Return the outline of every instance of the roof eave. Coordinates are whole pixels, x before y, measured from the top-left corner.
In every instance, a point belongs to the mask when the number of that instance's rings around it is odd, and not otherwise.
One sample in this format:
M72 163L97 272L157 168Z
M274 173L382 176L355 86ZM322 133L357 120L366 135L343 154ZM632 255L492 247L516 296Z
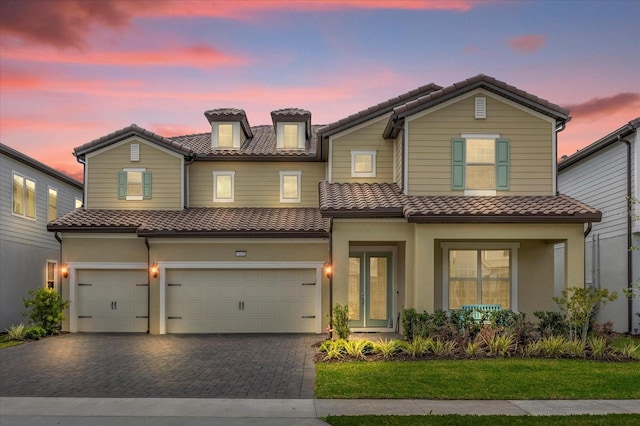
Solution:
M323 217L340 218L404 218L403 210L394 208L395 209L384 209L352 210L330 209L321 210L321 214Z
M532 223L539 223L543 224L554 223L562 223L567 224L569 223L582 224L590 222L601 222L601 214L585 214L583 215L556 215L552 216L526 215L517 216L509 215L409 215L407 219L409 223Z
M193 238L280 238L329 238L329 230L301 231L262 231L258 230L246 231L170 231L160 230L158 231L150 230L137 231L137 235L141 237L158 238L182 238L186 237Z

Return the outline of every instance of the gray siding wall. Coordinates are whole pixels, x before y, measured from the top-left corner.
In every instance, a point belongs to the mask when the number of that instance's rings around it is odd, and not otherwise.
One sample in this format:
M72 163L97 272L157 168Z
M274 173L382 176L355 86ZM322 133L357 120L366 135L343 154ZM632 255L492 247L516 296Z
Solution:
M60 246L52 233L46 230L47 221L48 187L58 190L58 217L75 208L75 197L82 199L82 191L77 188L5 155L0 155L0 330L4 330L12 324L27 321L19 314L24 310L22 299L27 296L28 290L44 287L46 279L46 260L52 260L58 262ZM36 182L36 220L12 215L13 176L15 172Z

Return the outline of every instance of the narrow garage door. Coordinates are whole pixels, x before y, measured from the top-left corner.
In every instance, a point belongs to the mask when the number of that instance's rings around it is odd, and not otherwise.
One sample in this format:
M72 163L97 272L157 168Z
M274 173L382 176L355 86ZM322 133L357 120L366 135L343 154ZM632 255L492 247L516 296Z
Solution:
M79 270L77 291L78 297L78 331L97 332L146 332L148 325L148 287L146 270Z
M221 333L316 332L316 270L287 269L285 270L169 270L167 274L167 332L172 333Z

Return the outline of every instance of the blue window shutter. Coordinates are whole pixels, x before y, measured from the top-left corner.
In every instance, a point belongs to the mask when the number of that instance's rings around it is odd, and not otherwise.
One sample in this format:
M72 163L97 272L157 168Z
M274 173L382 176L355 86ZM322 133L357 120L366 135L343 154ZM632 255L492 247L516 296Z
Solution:
M509 157L510 157L509 150L509 139L500 138L496 140L496 190L510 190L509 179L510 170Z
M126 189L127 177L126 172L122 171L121 171L117 173L118 185L118 199L125 199L126 197L127 187Z
M453 138L451 141L451 151L452 165L451 174L452 190L463 190L465 187L465 139L461 138Z
M144 173L143 171L143 198L146 199L151 199L152 194L152 190L151 183L152 183L151 176L151 172L149 172L145 171Z

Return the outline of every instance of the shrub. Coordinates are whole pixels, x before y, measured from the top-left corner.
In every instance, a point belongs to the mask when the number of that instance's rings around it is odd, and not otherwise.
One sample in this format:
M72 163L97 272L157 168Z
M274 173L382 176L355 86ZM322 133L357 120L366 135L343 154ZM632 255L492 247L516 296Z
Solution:
M590 336L587 340L588 345L590 349L590 354L591 358L598 359L602 359L605 357L607 348L607 343L605 338L594 336Z
M346 354L359 359L363 359L366 354L370 353L373 348L372 342L362 339L353 340L344 342L344 350Z
M17 325L13 325L7 329L7 335L4 340L8 341L12 340L21 341L25 340L28 328L23 324L21 323Z
M323 357L323 361L326 361L334 359L339 359L343 358L346 352L344 348L346 341L342 339L339 339L334 341L328 340L325 341L320 345L319 350L327 354Z
M449 357L449 356L453 355L457 348L457 344L455 340L441 340L438 339L430 341L429 349L433 352L434 355L439 356Z
M535 311L534 315L539 319L536 329L539 333L541 337L560 336L565 336L568 332L568 326L564 318L564 315L558 312L550 311Z
M609 289L603 288L587 287L583 288L577 287L573 287L562 290L562 297L554 297L553 299L564 313L566 321L569 326L570 338L575 339L579 338L584 342L586 342L588 332L592 319L595 314L600 303L604 303L615 300L618 297L616 292L609 293Z
M401 350L414 358L424 355L431 347L433 340L429 338L416 337L411 341L405 342L404 341Z
M400 351L401 347L401 342L395 339L391 340L385 340L378 341L373 344L373 348L374 352L380 353L384 359L389 359L396 353Z
M623 344L618 350L623 356L632 358L640 361L640 344L636 344L632 341L628 341Z
M465 354L471 357L474 357L479 355L483 353L481 346L481 342L477 341L468 341L465 347Z
M560 357L566 353L566 347L567 339L562 336L548 336L550 337L545 337L536 342L538 345L538 354L540 354L549 357L556 358Z
M27 328L25 337L29 339L36 340L38 340L43 337L47 335L47 331L43 328L38 326L32 326Z
M610 320L602 324L595 322L591 325L591 334L592 334L598 337L604 338L607 342L607 344L611 344L617 336L613 329L613 324Z
M63 310L69 306L69 301L65 301L55 290L51 289L43 288L29 291L30 298L24 298L24 306L29 310L22 315L29 317L36 326L45 330L47 334L55 334L59 332L64 319Z
M347 340L351 331L348 324L349 322L349 305L344 305L336 304L333 309L333 315L330 319L330 323L331 327L337 334L339 339Z
M575 358L584 358L585 354L586 344L580 340L574 340L565 342L565 351L568 356Z

